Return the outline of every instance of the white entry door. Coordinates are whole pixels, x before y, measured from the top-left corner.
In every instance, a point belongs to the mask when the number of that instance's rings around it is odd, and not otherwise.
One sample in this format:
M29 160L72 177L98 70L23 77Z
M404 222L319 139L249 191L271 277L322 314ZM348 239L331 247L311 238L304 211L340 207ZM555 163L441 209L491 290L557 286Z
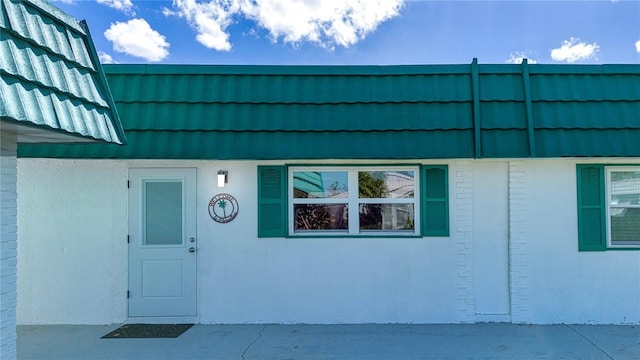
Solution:
M196 168L139 168L129 170L129 313L130 318L145 317L149 318L196 317L196 267L197 255L196 222Z

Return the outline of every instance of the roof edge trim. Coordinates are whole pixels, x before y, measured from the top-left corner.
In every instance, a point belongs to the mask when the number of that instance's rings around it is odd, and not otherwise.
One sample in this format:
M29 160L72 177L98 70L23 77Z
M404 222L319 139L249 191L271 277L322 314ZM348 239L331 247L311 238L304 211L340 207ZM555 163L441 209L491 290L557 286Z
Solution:
M121 139L114 139L113 141L109 141L105 139L82 134L75 132L70 132L63 129L57 128L52 127L46 124L36 124L30 121L21 121L11 117L3 116L0 119L0 123L7 123L14 124L19 126L35 128L41 129L45 129L53 133L63 134L74 138L83 139L88 139L93 141L97 143L119 145L127 145L119 141Z
M85 20L81 20L79 24L85 31L87 39L86 43L88 52L92 62L94 62L96 71L98 75L98 80L101 84L105 92L104 96L109 106L113 116L112 119L112 124L118 138L116 143L126 145L127 141L123 126L118 113L116 105L107 80L92 39L89 28Z
M469 64L433 65L292 65L233 65L171 64L102 64L104 72L111 75L128 74L179 75L183 74L196 75L208 74L225 75L273 75L290 76L309 75L342 76L384 76L407 75L436 75L440 74L455 75L469 75ZM543 74L623 74L640 75L640 64L607 64L595 65L573 64L528 64L530 75ZM508 74L521 75L522 71L520 64L478 64L478 71L479 75L488 74Z

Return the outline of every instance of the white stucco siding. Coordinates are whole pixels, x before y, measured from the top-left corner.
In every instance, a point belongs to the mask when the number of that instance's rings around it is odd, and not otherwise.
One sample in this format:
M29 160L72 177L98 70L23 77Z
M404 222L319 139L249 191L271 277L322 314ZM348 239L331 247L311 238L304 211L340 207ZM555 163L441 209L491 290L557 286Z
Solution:
M434 256L439 253L443 258L451 258L454 252L441 241L430 244L420 244L418 240L360 240L329 239L325 240L297 239L260 239L234 244L232 239L224 244L216 244L221 251L213 254L212 261L200 265L211 269L211 276L202 279L216 285L201 292L203 322L316 323L352 323L375 322L387 323L456 322L455 293L455 270L452 264L445 264ZM209 253L203 249L200 260Z
M257 167L265 162L171 161L114 161L22 159L18 160L18 223L20 227L18 246L18 322L22 324L106 324L127 320L127 271L128 193L126 186L129 167L197 167L197 280L198 286L197 321L201 323L449 323L481 321L509 321L531 323L640 323L640 251L579 252L577 246L576 161L568 159L500 161L470 160L440 161L449 165L450 237L413 238L257 238ZM208 214L208 201L217 193L228 193L237 198L240 210L235 220L224 225L213 221ZM229 182L222 190L216 186L216 172L221 169L229 171Z
M640 251L630 251L579 252L577 240L578 235L577 216L576 162L571 160L555 161L540 161L526 161L526 197L521 200L526 204L525 213L527 228L526 240L527 244L526 264L528 277L525 283L528 295L527 308L527 322L538 323L561 323L640 324ZM598 163L631 163L623 160L604 161Z
M475 321L509 321L510 307L509 299L508 208L508 193L504 190L508 188L508 163L503 161L475 161L472 166L474 184L472 193L473 203L472 221L474 290L475 316Z
M112 161L100 162L81 160L36 160L19 160L18 170L19 176L18 191L21 196L18 213L20 229L18 250L19 270L18 297L18 320L20 324L103 324L122 321L126 318L127 248L126 240L127 216L127 168L125 163Z
M223 163L198 163L198 247L199 319L205 323L394 323L457 322L456 262L448 260L455 257L455 243L449 238L376 239L302 238L257 238L257 162L227 162ZM240 208L239 214L233 222L225 224L215 223L207 213L208 202L216 193L230 193L237 198ZM217 188L215 181L217 169L229 170L229 183L222 189Z
M19 257L24 265L20 267L18 321L22 324L86 323L91 324L120 322L126 320L127 260L126 232L128 218L126 180L129 167L196 167L198 171L197 229L198 245L198 321L202 323L282 323L443 322L458 322L457 297L456 243L449 238L374 239L309 239L257 238L257 162L211 162L105 161L21 159L19 192L25 194L20 203L19 222L29 230L20 233ZM222 192L231 194L238 199L240 213L232 223L217 224L208 216L208 203L212 196ZM229 182L224 189L217 188L215 179L218 169L229 170Z

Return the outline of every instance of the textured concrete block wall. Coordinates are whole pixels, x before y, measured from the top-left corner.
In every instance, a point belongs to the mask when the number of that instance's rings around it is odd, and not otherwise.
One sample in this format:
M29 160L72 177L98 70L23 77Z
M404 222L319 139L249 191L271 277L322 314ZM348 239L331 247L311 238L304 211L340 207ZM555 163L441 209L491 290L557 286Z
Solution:
M0 359L7 360L16 359L16 287L17 277L16 254L17 226L17 194L16 189L17 183L16 138L15 134L0 132L0 217L1 221L0 238Z

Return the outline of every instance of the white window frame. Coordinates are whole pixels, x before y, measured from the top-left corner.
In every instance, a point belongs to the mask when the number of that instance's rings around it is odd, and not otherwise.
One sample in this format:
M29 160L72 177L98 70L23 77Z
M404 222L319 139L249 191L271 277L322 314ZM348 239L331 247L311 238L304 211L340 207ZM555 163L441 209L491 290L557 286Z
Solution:
M348 236L387 237L411 237L420 236L421 231L420 224L420 202L420 166L414 166L327 166L319 165L317 166L289 166L287 179L288 227L288 236L303 237L331 236L336 237ZM366 198L360 199L358 193L358 174L362 171L384 171L388 172L401 171L414 171L414 198ZM380 204L389 203L394 204L405 203L414 204L414 231L404 230L366 230L360 231L359 207L360 203L369 203ZM294 198L294 182L293 173L302 171L337 172L348 172L348 197L336 199L335 198L299 199ZM323 231L319 230L295 231L294 205L299 204L319 204L326 203L333 204L343 202L348 205L348 230L339 230Z
M606 201L605 205L606 209L606 232L607 248L640 248L640 242L637 244L627 244L613 245L611 239L611 232L612 228L611 221L611 209L622 208L636 208L640 209L640 204L631 204L622 206L612 205L611 190L612 186L611 177L611 172L618 172L631 171L635 172L640 171L640 166L605 166L605 171L606 177L605 181Z

